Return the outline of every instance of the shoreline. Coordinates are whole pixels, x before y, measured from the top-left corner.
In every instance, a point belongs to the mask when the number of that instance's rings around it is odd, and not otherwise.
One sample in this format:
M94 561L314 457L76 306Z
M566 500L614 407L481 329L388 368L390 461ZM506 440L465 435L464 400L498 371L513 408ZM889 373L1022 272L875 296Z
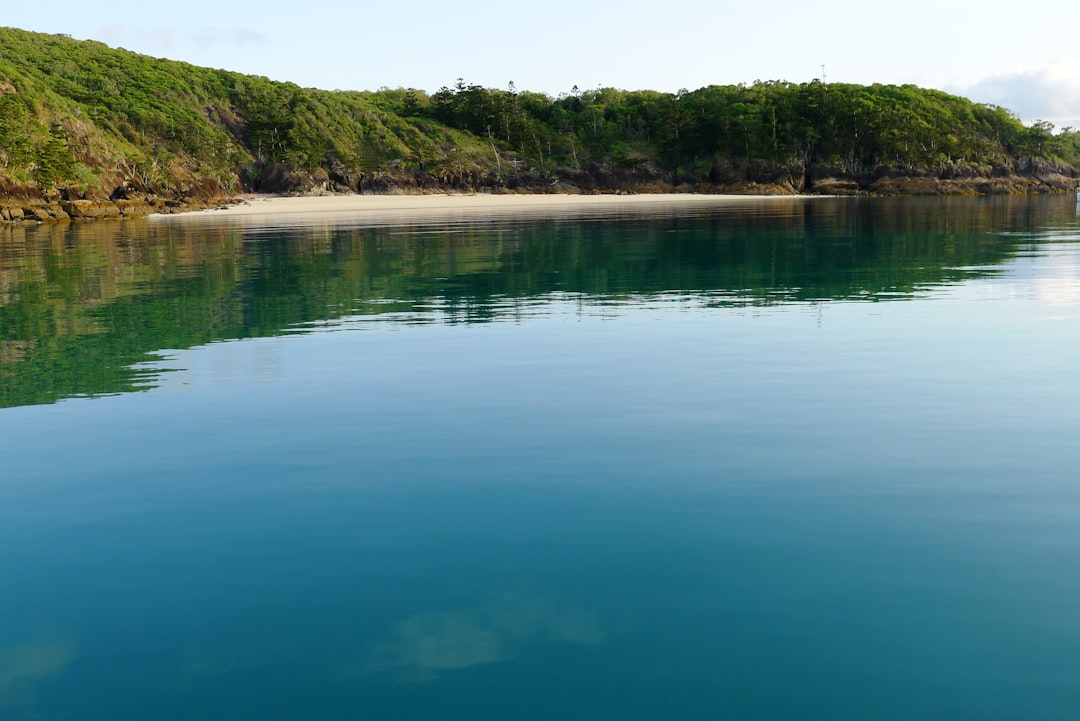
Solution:
M325 219L332 215L365 215L372 218L395 219L485 214L493 216L575 210L667 204L702 204L801 202L814 197L930 197L1019 195L1078 192L1075 183L1015 176L1007 181L981 185L978 193L968 183L935 180L931 185L909 179L890 179L890 192L854 192L840 183L820 182L816 193L615 192L611 193L492 193L485 192L373 193L291 195L248 193L227 197L168 199L146 194L129 199L39 199L0 196L0 225L24 222L39 223L121 220L139 217L160 218L179 216L192 219L257 218Z
M0 224L27 223L83 222L99 220L121 220L140 217L160 219L182 216L186 218L252 218L260 216L306 218L360 214L381 217L435 216L453 214L505 214L618 206L638 206L648 204L694 203L767 202L783 199L791 201L820 196L802 194L638 193L573 194L566 193L495 193L443 192L439 193L335 194L292 195L248 193L230 197L165 200L149 196L128 200L31 200L0 197Z
M772 203L777 201L800 202L808 198L825 196L709 194L676 193L662 194L602 194L594 195L562 194L478 194L415 194L388 195L366 194L305 196L245 195L236 204L175 214L155 214L149 217L158 219L180 217L191 220L233 218L255 219L264 218L303 220L336 216L352 216L361 215L380 218L417 218L453 215L482 215L497 216L520 213L656 205L702 205L740 203Z

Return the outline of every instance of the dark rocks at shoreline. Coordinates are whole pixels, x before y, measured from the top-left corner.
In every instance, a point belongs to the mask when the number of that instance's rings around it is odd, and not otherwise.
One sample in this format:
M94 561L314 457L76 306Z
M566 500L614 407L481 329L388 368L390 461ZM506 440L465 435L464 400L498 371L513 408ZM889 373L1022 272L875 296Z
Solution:
M24 186L0 190L0 222L18 222L22 221L43 222L117 220L159 213L175 213L216 207L233 202L233 198L214 189L188 194L178 192L158 193L119 188L106 198L101 194L81 194L70 190L42 191Z
M104 220L119 220L125 218L145 216L154 213L171 213L215 207L221 203L209 203L202 201L181 202L156 198L141 200L85 200L29 203L24 200L0 198L0 221L7 222L29 221L44 222Z

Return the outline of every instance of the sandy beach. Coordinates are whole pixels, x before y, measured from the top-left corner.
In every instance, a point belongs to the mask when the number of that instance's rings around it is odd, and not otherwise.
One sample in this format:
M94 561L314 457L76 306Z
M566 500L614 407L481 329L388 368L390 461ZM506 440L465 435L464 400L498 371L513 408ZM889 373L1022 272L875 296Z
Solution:
M335 217L364 218L376 222L435 220L450 217L500 217L525 214L547 215L551 214L630 211L650 207L679 205L700 207L723 204L791 203L805 201L801 196L771 196L672 194L613 195L513 194L501 195L481 194L433 194L429 195L342 195L289 197L253 195L232 206L165 217L204 220L242 219L246 223L295 224L330 220Z

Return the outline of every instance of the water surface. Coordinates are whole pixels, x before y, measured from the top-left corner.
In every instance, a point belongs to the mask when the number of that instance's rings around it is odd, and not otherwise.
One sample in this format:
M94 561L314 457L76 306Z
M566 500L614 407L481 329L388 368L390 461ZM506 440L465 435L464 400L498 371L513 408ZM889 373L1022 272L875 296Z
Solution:
M1071 197L881 201L841 200L634 208L514 218L461 217L400 224L337 216L306 225L188 218L0 230L0 719L843 719L1071 719L1080 703L1080 485L1080 383L1080 226Z

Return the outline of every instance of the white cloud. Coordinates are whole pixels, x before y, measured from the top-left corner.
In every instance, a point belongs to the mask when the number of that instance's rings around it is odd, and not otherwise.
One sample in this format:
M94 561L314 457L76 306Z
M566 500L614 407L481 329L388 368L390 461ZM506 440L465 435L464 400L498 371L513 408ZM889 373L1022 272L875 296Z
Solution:
M1064 57L1038 68L1017 70L1013 72L992 75L966 86L952 88L952 91L978 102L995 104L1010 109L1027 124L1037 120L1051 121L1060 128L1066 126L1080 127L1080 58Z
M248 28L239 27L227 28L205 26L181 31L173 27L134 27L118 23L114 23L100 28L98 35L105 43L137 49L144 52L162 52L171 50L176 46L189 45L202 50L222 46L231 47L266 44L266 38L262 33Z
M202 49L218 45L249 45L265 43L266 39L261 33L247 28L239 28L225 29L204 27L194 32L191 37L195 44Z

